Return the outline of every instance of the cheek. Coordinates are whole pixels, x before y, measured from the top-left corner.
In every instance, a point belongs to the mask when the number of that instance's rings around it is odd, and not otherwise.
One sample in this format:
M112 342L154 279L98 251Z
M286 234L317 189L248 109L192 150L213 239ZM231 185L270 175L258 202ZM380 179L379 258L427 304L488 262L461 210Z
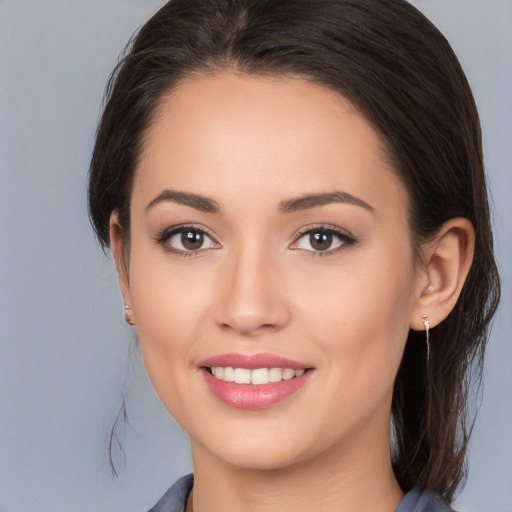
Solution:
M158 251L153 247L131 244L134 248L130 260L130 286L133 308L135 312L141 350L147 371L155 389L165 403L170 403L163 394L173 394L185 380L183 376L192 368L195 347L194 342L199 336L199 332L211 294L203 272L196 270L192 271L193 265L182 265L179 272L170 262L167 255Z
M129 273L132 302L137 315L137 322L142 330L152 332L157 340L164 337L184 326L191 328L197 323L197 316L201 311L204 304L210 294L208 287L209 280L204 277L208 266L192 258L181 261L176 261L176 256L168 254L161 248L141 237L132 240L132 248L130 256L130 268Z
M303 284L297 287L294 297L301 297L300 289L308 291L296 305L300 317L304 318L304 329L308 329L308 336L321 345L326 358L326 364L337 368L332 374L353 382L366 379L361 385L366 388L375 388L385 379L391 386L400 362L409 329L409 318L414 289L414 268L412 254L407 250L399 259L391 246L388 251L371 251L356 253L337 269L327 268L324 275L319 272L307 275Z

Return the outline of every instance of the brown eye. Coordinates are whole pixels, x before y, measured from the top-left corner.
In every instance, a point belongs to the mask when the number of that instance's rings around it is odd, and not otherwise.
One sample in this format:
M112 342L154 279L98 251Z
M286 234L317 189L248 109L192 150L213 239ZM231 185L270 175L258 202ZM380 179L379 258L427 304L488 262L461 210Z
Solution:
M201 248L204 242L204 237L203 233L195 231L184 231L181 235L181 243L186 250L192 250L190 251L196 250Z
M184 254L189 253L197 253L209 249L215 249L221 246L216 242L202 230L191 227L174 228L170 233L164 233L157 241L167 250L171 252Z
M324 251L329 249L332 245L333 241L333 237L332 233L326 232L317 232L313 233L310 233L309 237L309 241L311 246L314 250L320 251Z
M337 252L337 250L354 245L356 241L350 234L339 228L327 226L319 226L319 227L303 231L290 248L294 250L304 250L313 253L321 253L332 254Z

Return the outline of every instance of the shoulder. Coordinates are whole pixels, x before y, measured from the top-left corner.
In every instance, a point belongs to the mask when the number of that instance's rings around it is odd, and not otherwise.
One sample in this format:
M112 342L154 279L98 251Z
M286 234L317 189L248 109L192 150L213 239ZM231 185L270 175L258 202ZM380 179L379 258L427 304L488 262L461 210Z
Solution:
M418 488L414 488L406 494L395 512L454 512L440 497L427 491L422 491Z
M161 498L148 512L184 512L185 510L187 498L192 488L193 482L193 474L189 474L181 478L174 483Z

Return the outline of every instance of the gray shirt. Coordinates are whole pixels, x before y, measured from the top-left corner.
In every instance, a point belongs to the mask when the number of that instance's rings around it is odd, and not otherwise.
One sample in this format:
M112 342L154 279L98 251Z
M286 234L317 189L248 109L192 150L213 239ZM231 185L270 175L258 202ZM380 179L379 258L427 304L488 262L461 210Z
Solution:
M395 512L453 512L453 510L448 506L437 496L428 492L413 488L404 497ZM181 478L169 489L155 506L151 508L148 512L185 512L186 502L193 485L193 475L189 474Z

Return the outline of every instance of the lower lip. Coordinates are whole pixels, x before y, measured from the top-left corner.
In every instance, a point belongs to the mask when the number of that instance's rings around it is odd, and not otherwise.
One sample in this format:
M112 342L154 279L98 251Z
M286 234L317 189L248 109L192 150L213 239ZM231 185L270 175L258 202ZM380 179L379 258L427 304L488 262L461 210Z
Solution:
M207 384L211 392L222 402L232 407L242 409L261 409L269 407L283 400L292 395L302 388L309 378L312 370L307 370L303 375L287 380L283 380L279 382L260 385L244 384L237 384L233 382L227 382L212 376L206 369L202 369L202 373Z

